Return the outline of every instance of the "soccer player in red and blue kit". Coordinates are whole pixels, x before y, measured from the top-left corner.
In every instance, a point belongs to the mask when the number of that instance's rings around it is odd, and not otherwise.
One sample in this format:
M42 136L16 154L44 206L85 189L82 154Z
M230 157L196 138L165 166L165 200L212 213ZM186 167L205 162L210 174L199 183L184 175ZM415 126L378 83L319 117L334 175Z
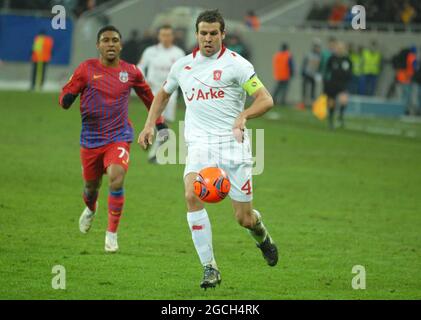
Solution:
M79 65L68 82L63 88L59 100L60 105L65 109L69 108L80 93L80 110L82 122L82 127L80 141L81 146L80 153L83 172L84 184L83 200L87 206L80 217L79 222L79 228L82 233L87 233L92 225L98 206L97 200L103 174L107 174L109 178L108 217L108 228L106 232L105 247L105 252L114 252L118 251L117 230L125 201L123 183L129 164L130 143L133 139L133 129L128 116L128 104L130 97L130 91L132 87L149 110L154 97L140 70L135 66L124 61L119 58L122 49L121 40L121 33L113 26L106 26L97 33L97 48L100 54L99 59L88 59ZM167 128L162 117L155 122L158 130Z

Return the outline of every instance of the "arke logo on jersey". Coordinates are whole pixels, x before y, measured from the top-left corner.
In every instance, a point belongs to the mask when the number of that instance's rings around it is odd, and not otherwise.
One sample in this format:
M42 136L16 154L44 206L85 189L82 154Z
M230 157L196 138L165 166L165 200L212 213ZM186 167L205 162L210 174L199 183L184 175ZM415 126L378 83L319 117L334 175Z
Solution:
M225 94L226 93L222 90L217 90L213 88L212 88L207 92L205 92L201 89L198 90L196 95L196 91L193 87L191 91L191 95L190 98L186 91L185 94L186 97L189 102L195 99L196 101L214 99L223 99Z
M127 82L129 77L128 78L128 73L125 71L121 71L119 74L119 79L122 83L126 83Z

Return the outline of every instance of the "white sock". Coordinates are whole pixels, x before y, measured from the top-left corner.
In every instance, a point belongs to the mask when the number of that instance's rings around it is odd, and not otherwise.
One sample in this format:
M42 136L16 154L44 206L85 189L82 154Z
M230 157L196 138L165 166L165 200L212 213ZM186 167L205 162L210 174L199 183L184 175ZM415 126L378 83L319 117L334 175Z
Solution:
M208 216L206 209L201 210L187 213L187 219L192 235L192 239L195 247L200 259L202 265L204 266L210 264L215 268L217 268L213 253L211 225Z

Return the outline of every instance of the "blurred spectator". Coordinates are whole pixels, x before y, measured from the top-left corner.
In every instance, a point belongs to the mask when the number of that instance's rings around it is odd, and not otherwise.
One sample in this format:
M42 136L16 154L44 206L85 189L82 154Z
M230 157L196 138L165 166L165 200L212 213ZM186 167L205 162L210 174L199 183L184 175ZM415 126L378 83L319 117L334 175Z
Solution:
M141 39L139 42L138 52L139 56L142 56L143 52L146 48L155 44L158 42L155 34L152 30L146 29L148 30L145 30Z
M412 22L412 21L416 16L416 12L414 8L410 3L409 1L405 1L402 9L400 12L400 17L402 22L406 25L407 25Z
M299 109L303 109L307 106L311 105L315 99L315 95L316 83L320 76L319 72L321 59L321 43L320 39L314 39L313 42L312 48L305 56L303 61L301 75L302 73L302 103L299 107ZM308 99L308 89L310 86L310 99Z
M345 19L348 10L346 5L341 2L343 1L337 0L336 0L334 5L331 10L330 17L329 15L328 21L330 25L335 26L342 23Z
M372 40L369 48L364 48L362 52L362 68L363 78L362 90L363 90L362 94L370 96L374 95L376 89L378 77L381 71L382 56L377 46L377 42Z
M327 21L329 17L330 11L330 9L328 5L322 5L320 2L316 1L318 2L314 2L312 7L307 17L307 20L322 21Z
M399 65L396 73L397 87L399 88L400 92L401 99L405 105L408 114L413 114L412 105L412 78L415 74L415 70L417 70L417 58L416 56L417 50L415 46L412 46L406 55L405 64L403 65Z
M86 0L86 7L88 11L94 9L96 5L96 0Z
M280 50L273 57L273 70L274 78L277 83L273 95L273 97L275 104L286 105L286 97L288 89L289 82L294 74L294 64L292 55L290 52L286 43L282 43Z
M250 56L248 48L246 46L241 39L239 35L235 34L234 34L227 36L225 39L225 44L227 48L235 52L236 52L246 59L249 60Z
M349 57L352 63L352 77L350 82L349 91L352 94L363 94L362 83L362 53L363 47L359 45L357 49L353 44L349 44Z
M260 20L257 16L253 10L249 10L244 18L246 26L254 30L259 30L260 26Z
M67 13L68 12L74 12L76 9L78 5L78 0L52 0L50 3L51 7L55 6L56 5L61 5L65 7Z
M336 1L332 4L327 4L323 6L316 2L311 9L307 17L307 20L325 21L328 25L336 27L342 24L345 26L349 27L353 16L351 10L353 5L362 5L366 10L366 19L368 23L367 28L370 28L370 25L378 23L396 23L404 25L407 25L411 23L421 23L421 1L417 0L407 0L403 1L391 0L361 0L357 1L346 1L350 5L345 5L340 1ZM400 30L398 26L394 29ZM381 29L382 25L377 27Z
M186 52L186 43L185 45L186 39L186 29L184 28L175 28L174 31L174 44L185 52Z
M333 37L329 37L328 42L328 47L322 50L321 55L320 68L319 73L321 74L323 82L323 87L325 87L325 84L327 75L326 71L327 67L327 63L335 48L336 40L337 39Z
M404 48L399 51L399 52L392 56L391 61L392 66L394 70L394 75L393 79L388 88L386 96L389 100L395 96L398 83L397 78L398 73L396 72L400 69L405 69L406 67L407 55L409 54L410 50L409 48Z
M130 34L130 38L123 44L121 54L121 59L132 64L137 64L140 58L139 49L139 43L140 39L138 35L138 31L136 30L132 30Z
M35 37L33 42L32 53L32 59L33 65L31 81L31 90L41 90L44 82L47 66L51 59L54 42L52 37L47 35L45 31L41 30Z
M328 61L326 69L326 81L325 92L328 98L328 121L330 129L334 129L334 116L337 103L339 104L339 123L341 127L344 127L344 114L346 106L348 102L348 95L347 91L352 75L352 63L348 57L346 47L343 42L340 41L335 44L333 53Z
M421 64L419 60L417 70L414 75L413 80L417 87L417 97L418 95L417 104L418 104L416 112L417 115L421 115Z

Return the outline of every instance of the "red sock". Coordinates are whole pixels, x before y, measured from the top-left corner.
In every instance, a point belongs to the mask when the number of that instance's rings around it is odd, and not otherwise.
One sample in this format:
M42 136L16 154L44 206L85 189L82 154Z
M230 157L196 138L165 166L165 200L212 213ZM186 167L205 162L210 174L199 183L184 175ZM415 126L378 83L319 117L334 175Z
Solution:
M122 189L118 191L110 191L108 198L108 231L113 233L117 232L117 230L120 220L123 208L125 198L124 195L124 190Z
M83 193L83 199L87 207L92 211L96 211L96 203L98 196L98 192L96 192L93 194L88 194L85 189L85 191Z

